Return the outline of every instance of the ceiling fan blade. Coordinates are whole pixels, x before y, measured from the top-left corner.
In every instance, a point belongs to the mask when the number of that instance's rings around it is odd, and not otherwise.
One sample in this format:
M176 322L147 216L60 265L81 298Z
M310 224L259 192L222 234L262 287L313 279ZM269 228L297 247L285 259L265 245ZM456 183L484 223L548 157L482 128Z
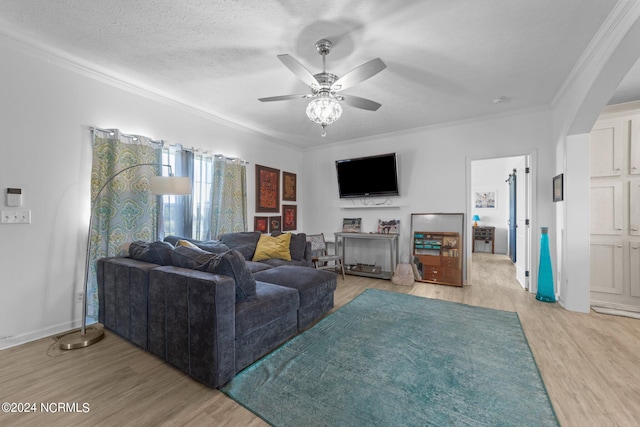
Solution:
M259 101L263 102L278 101L297 99L301 99L309 97L309 95L307 94L297 94L295 95L290 95L276 96L263 98L259 98Z
M363 64L349 72L332 84L332 90L339 91L353 86L375 75L386 68L386 64L378 57Z
M287 54L282 54L277 56L283 64L290 70L300 79L305 83L311 87L318 86L318 82L314 76L299 62L294 58Z
M381 104L374 101L368 99L350 95L340 95L336 97L338 97L341 101L350 106L366 110L373 111L377 111L381 106Z

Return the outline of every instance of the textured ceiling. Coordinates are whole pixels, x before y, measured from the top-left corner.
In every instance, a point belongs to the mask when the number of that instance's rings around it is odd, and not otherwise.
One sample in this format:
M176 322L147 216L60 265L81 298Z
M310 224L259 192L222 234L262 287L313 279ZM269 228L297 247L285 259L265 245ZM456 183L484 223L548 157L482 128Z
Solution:
M437 124L549 105L617 2L613 0L420 0L397 2L374 0L299 1L291 0L212 1L178 0L141 1L119 0L1 0L0 5L0 33L41 48L127 82L139 86L303 149L325 144ZM322 70L322 59L315 49L316 40L328 38L336 45L327 58L327 71L341 76L372 58L380 57L388 68L344 93L371 99L383 105L376 113L345 106L341 120L329 126L327 138L320 137L320 128L305 117L306 100L261 103L258 98L307 92L307 87L276 58L278 54L290 54L314 74ZM504 95L510 102L495 104L493 100Z

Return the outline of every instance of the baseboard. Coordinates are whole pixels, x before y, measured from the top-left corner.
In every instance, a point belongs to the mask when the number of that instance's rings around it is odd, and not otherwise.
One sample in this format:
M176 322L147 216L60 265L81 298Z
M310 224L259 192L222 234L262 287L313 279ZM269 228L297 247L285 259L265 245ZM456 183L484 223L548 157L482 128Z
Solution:
M591 309L598 313L605 314L621 316L633 318L640 319L640 307L628 305L592 301L591 305Z
M81 326L79 321L75 322L71 322L54 326L31 332L15 336L4 337L0 338L0 350L6 349L48 337L79 328Z

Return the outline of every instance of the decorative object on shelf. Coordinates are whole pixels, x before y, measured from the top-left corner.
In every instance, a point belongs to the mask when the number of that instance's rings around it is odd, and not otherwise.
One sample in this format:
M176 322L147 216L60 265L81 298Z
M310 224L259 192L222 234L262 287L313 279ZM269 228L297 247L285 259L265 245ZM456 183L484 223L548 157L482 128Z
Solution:
M297 183L297 178L296 174L282 171L283 176L282 189L283 196L282 197L283 201L296 201Z
M308 118L322 127L322 137L326 136L326 126L338 120L342 113L342 107L339 101L356 108L372 111L375 111L382 105L371 100L350 95L340 95L336 93L353 86L377 74L387 67L379 57L361 65L340 78L336 75L326 72L326 57L331 51L333 44L330 40L323 39L316 43L316 49L322 57L323 67L322 72L314 75L309 72L304 66L291 56L287 54L277 55L281 62L301 80L309 86L311 93L307 94L288 95L263 98L258 99L263 102L313 98L306 107L306 113Z
M282 231L282 220L281 216L272 216L274 217L269 217L269 233L272 233L278 231Z
M343 218L343 223L342 232L351 233L357 233L361 232L361 218Z
M399 234L400 219L378 219L378 223L377 234Z
M279 184L280 170L256 164L255 172L256 174L256 212L280 212L280 203Z
M485 191L487 190L474 190L474 208L481 209L496 209L496 190Z
M553 278L548 236L548 227L541 227L540 248L540 258L538 276L538 287L536 297L537 300L545 302L555 302L556 300L555 296Z
M169 167L169 176L152 176L150 186L150 192L155 195L186 195L191 194L191 181L189 177L177 177L173 176L171 165L162 165L155 163L138 163L125 168L117 172L109 177L96 193L91 203L91 210L85 258L85 271L84 286L82 308L82 322L80 331L65 335L58 340L59 347L64 350L70 350L89 346L101 340L104 336L104 330L101 328L92 328L88 330L86 326L87 308L87 296L90 266L90 260L93 224L93 213L96 207L96 203L103 190L117 177L129 170L144 166Z
M474 221L474 225L472 226L477 227L478 225L477 221L480 221L480 219L479 215L475 214L474 216L473 214L472 220Z
M559 174L553 178L553 202L563 201L563 174Z
M297 229L297 205L283 205L283 216L282 231L293 231Z
M254 231L258 231L262 233L267 233L268 231L268 217L260 216L255 216L254 219Z

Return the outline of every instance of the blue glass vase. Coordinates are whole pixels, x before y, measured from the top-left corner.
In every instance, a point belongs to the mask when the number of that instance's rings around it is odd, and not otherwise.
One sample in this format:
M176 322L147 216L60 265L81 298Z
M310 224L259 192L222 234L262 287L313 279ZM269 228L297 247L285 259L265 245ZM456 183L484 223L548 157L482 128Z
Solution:
M555 296L553 278L548 235L548 227L541 227L540 248L540 258L538 276L538 284L536 298L537 300L545 302L556 302Z

